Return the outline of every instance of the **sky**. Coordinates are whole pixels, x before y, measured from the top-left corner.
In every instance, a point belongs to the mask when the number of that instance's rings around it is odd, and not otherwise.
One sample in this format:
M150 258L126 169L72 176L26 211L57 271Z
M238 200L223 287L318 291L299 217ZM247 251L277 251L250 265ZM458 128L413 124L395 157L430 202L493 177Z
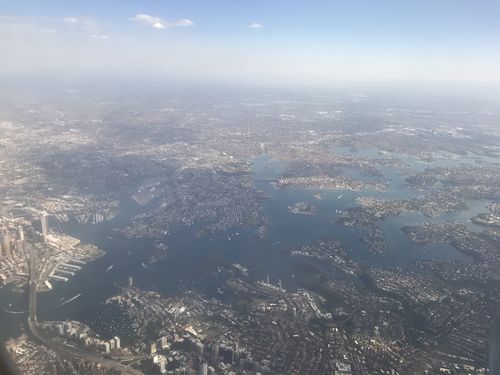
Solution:
M496 0L286 0L84 0L0 0L0 75L55 74L66 76L97 74L122 74L134 77L169 77L229 82L313 84L327 85L342 82L382 82L386 81L435 82L476 82L500 84L500 1Z

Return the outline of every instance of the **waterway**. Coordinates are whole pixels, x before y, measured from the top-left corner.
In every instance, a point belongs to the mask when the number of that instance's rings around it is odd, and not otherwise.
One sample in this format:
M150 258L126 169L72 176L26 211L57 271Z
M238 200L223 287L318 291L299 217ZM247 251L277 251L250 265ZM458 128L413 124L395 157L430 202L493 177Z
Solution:
M390 167L384 168L383 172L391 181L388 191L383 193L369 190L360 192L344 191L321 191L321 201L313 197L319 191L287 188L275 190L269 180L277 177L283 169L283 164L264 155L254 159L255 188L263 191L267 198L263 204L263 213L271 222L266 240L257 240L253 228L238 228L197 238L194 234L198 226L181 226L161 241L168 245L168 255L154 264L147 264L147 253L155 244L153 240L137 239L128 239L116 234L112 228L126 226L132 217L157 203L152 201L148 206L141 206L131 199L131 194L137 187L124 188L120 195L120 214L109 222L94 225L71 222L63 226L64 231L84 242L93 243L107 252L104 256L88 264L69 281L56 283L52 291L39 294L39 320L58 320L73 319L83 321L105 336L116 335L123 336L127 334L127 320L104 304L105 300L119 292L119 285L124 285L131 275L136 286L146 289L159 291L167 295L174 295L190 289L198 290L210 296L218 296L216 292L218 283L223 282L224 274L208 283L200 280L200 276L209 271L212 265L239 263L251 270L250 275L256 279L265 279L268 274L272 283L281 278L284 289L293 290L307 284L312 275L299 265L312 263L323 272L333 272L328 265L314 260L287 256L284 251L316 239L335 237L343 241L351 255L360 261L384 267L406 264L418 258L449 259L466 262L470 260L448 245L419 246L410 241L399 229L404 225L415 225L431 220L418 214L408 214L381 222L381 228L389 246L389 251L384 255L372 255L359 238L362 234L360 230L335 224L341 212L356 205L354 199L362 195L388 199L399 199L417 195L405 184L405 177L398 169ZM25 314L10 314L5 311L26 311L27 295L11 292L4 286L0 291L0 340L19 334L26 319ZM478 213L486 211L487 202L468 202L469 210L442 215L431 221L466 221ZM317 206L316 216L290 215L287 207L301 201L308 201ZM80 294L78 298L67 304L61 302ZM471 229L478 229L471 223Z

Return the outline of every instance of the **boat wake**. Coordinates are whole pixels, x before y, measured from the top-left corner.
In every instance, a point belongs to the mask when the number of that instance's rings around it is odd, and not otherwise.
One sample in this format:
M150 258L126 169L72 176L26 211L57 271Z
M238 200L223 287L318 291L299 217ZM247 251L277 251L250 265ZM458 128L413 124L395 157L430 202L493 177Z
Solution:
M60 304L59 306L62 306L73 301L78 298L83 294L81 293L78 294L70 299Z
M4 308L3 310L8 313L11 314L23 314L29 312L27 311L11 311Z

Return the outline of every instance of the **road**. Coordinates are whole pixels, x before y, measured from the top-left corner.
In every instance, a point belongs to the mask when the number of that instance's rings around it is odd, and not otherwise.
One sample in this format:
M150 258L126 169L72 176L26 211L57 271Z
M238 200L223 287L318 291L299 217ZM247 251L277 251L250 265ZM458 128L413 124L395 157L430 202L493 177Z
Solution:
M103 358L93 353L71 348L63 344L55 342L49 338L44 336L38 327L37 312L37 284L38 280L37 275L37 251L32 247L30 247L30 266L29 289L29 303L28 326L31 333L40 343L56 352L79 360L92 361L98 363L107 368L121 371L122 374L139 375L144 375L142 372L131 367L112 360Z

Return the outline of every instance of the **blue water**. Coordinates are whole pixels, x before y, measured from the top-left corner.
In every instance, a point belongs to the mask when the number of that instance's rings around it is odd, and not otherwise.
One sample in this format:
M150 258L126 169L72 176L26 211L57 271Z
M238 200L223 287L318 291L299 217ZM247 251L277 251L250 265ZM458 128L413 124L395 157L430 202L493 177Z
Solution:
M267 239L256 240L254 227L236 228L198 238L194 236L198 226L179 227L170 235L162 240L169 248L167 257L153 264L147 264L147 270L141 263L147 263L147 253L154 245L154 240L128 239L113 233L113 228L126 226L134 215L154 206L155 201L142 208L129 197L136 187L131 187L121 192L120 214L110 222L96 225L68 223L63 230L85 242L93 243L107 252L104 256L88 264L74 277L65 283L57 283L54 290L39 295L39 316L40 320L75 319L95 326L95 317L104 310L103 301L119 292L119 286L125 284L128 277L132 276L135 284L142 288L160 291L167 295L174 295L189 289L195 289L214 296L218 284L224 280L225 273L215 274L208 283L205 274L210 274L216 266L237 262L251 269L250 275L256 279L264 279L269 274L272 282L281 279L285 288L291 290L301 287L310 275L298 269L296 264L313 263L326 273L334 273L331 266L314 260L286 256L284 251L316 239L335 237L343 241L352 256L362 262L384 267L405 264L419 258L469 260L449 245L420 246L410 241L399 229L404 225L416 225L426 221L465 221L480 212L484 212L487 202L468 202L470 209L430 219L418 214L411 214L385 220L380 225L390 249L385 255L371 255L359 237L364 233L357 229L336 224L339 212L356 205L354 198L361 196L371 196L388 199L400 199L416 194L405 184L405 177L397 169L389 167L382 169L391 182L386 193L369 190L360 192L344 191L321 191L322 200L313 198L317 191L288 188L276 190L269 181L277 177L284 168L283 163L272 160L267 154L254 159L255 188L264 192L267 198L263 204L262 213L270 222ZM0 338L17 334L26 316L6 314L3 310L11 302L10 310L26 310L27 299L25 295L11 292L4 288L0 292L0 311L1 327ZM287 207L301 201L308 201L317 206L318 210L315 216L290 215ZM80 293L81 297L63 306L59 306L61 297L67 299ZM115 265L109 272L105 272L110 265ZM467 223L475 230L473 223Z

